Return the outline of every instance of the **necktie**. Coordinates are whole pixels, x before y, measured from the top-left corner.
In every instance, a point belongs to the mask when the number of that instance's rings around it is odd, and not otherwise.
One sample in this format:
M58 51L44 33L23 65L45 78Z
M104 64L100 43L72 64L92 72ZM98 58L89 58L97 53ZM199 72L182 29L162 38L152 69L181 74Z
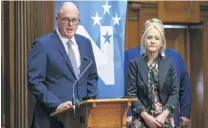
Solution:
M68 55L72 65L74 72L76 76L77 79L80 73L80 71L76 61L74 49L73 51L72 47L72 43L73 43L70 39L67 43L68 49Z

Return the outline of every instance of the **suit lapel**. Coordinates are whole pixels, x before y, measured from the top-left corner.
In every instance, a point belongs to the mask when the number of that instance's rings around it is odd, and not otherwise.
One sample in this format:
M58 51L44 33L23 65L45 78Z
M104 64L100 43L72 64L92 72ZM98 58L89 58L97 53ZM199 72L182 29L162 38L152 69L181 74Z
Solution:
M140 62L138 66L141 76L143 80L147 87L148 83L148 72L147 61L146 63L144 56L143 58Z
M168 66L170 66L166 64L166 58L165 57L161 57L161 55L158 59L159 71L159 78L160 88L161 90L164 84L164 82L168 72Z
M55 41L57 46L59 50L59 51L63 57L65 59L68 66L75 78L76 78L76 76L73 70L73 67L72 66L69 58L63 45L57 33L56 32L55 30L53 33L53 37L56 38L57 41Z

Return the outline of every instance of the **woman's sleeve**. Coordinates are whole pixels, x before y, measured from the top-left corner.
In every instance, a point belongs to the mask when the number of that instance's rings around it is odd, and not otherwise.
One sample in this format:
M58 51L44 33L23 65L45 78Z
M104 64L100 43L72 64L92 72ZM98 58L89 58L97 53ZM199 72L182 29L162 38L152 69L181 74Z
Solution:
M134 97L138 99L136 100L136 101L132 103L132 107L134 114L140 115L140 113L146 110L144 106L142 104L139 98L138 98L139 90L137 88L138 81L137 80L138 72L138 68L136 62L137 61L131 61L129 64L127 79L127 86L126 95L127 97L131 96L129 97Z
M169 110L171 115L173 114L176 108L178 103L179 93L179 85L177 79L175 66L174 66L173 62L172 62L169 69L168 76L166 76L170 78L170 83L168 91L169 91L169 98L167 102L164 107L164 109L168 109Z

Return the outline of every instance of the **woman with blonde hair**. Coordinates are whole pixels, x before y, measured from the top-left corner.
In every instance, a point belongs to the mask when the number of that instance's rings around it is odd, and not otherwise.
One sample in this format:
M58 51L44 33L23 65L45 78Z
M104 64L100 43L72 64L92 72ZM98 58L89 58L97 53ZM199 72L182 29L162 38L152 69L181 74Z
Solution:
M164 28L162 23L158 18L158 22L153 23L149 20L145 22L145 27L144 32L142 36L142 41L141 48L142 56L138 59L131 61L129 64L126 93L127 93L127 96L133 96L138 99L132 104L133 116L131 128L146 128L148 127L153 128L157 128L161 127L166 128L170 128L174 127L174 121L172 116L177 105L179 89L179 86L177 82L176 73L175 69L174 64L170 58L165 56L164 52L166 47L166 40L164 34ZM155 20L157 19L150 19Z

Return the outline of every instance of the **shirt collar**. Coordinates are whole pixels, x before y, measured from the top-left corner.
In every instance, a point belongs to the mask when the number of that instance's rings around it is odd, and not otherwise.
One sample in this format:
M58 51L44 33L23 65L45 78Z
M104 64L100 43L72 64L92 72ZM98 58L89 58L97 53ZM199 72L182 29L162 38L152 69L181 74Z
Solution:
M164 57L159 54L158 55L155 59L154 59L151 65L153 64L153 63L158 64L158 61L162 58ZM142 58L143 58L145 62L147 62L149 68L150 65L148 63L148 56L144 53L143 55L142 53Z
M62 36L57 27L56 31L59 37L63 44L66 44L67 43L69 39ZM76 42L74 35L71 40L73 43L73 44L77 45Z

